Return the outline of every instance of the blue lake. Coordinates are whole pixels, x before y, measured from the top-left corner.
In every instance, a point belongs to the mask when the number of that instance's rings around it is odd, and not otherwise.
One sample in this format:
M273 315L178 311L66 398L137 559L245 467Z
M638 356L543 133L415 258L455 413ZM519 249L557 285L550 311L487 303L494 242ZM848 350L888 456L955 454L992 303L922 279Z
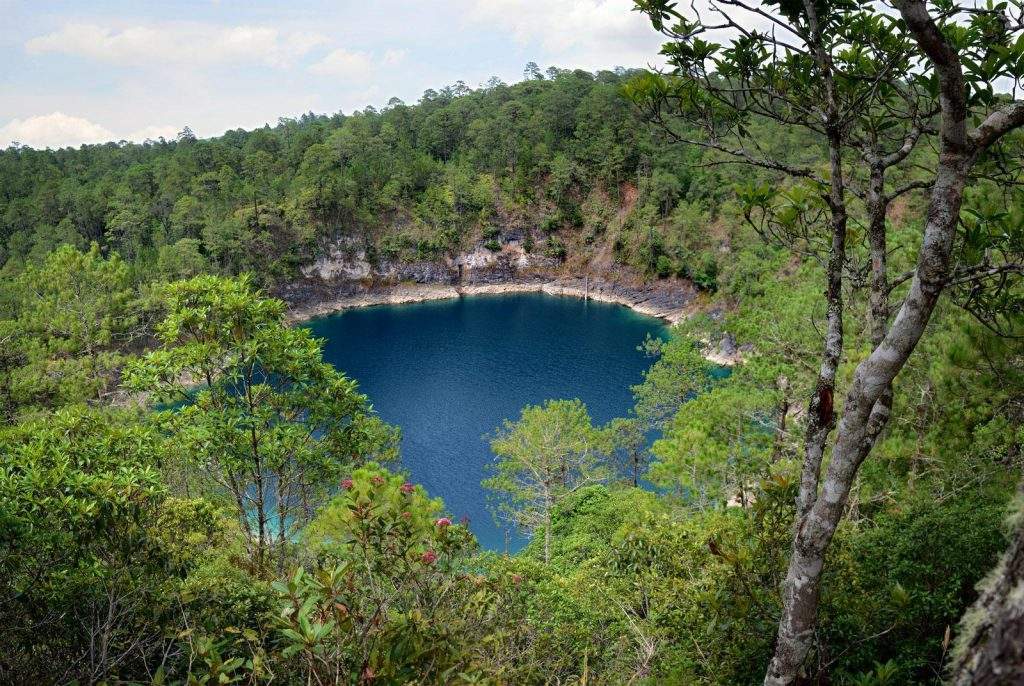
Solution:
M402 428L402 467L433 496L441 496L454 518L469 517L471 527L483 547L501 551L507 543L514 552L526 539L493 519L482 482L493 459L487 438L506 419L516 420L522 407L552 399L577 397L585 402L595 422L601 423L626 414L632 405L630 386L639 382L652 360L636 349L648 334L665 337L664 323L617 305L539 294L477 296L421 303L353 309L307 323L316 336L326 339L324 358L358 381L383 419Z

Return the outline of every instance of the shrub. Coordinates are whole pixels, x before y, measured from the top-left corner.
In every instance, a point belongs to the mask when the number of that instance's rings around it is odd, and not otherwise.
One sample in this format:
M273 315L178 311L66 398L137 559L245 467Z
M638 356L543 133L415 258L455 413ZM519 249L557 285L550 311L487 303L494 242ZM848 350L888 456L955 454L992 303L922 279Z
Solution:
M422 489L372 463L358 470L341 482L341 492L316 518L303 537L316 561L307 568L300 567L287 580L273 584L282 601L277 633L283 644L282 657L293 661L306 680L323 683L337 673L361 676L364 681L380 680L384 683L449 682L455 674L472 669L472 646L478 642L473 633L481 628L480 616L491 607L500 585L466 572L466 560L477 544L467 528L442 515L442 501L429 498Z
M548 239L545 249L545 256L556 259L560 261L565 261L567 253L565 245L555 237L552 237Z

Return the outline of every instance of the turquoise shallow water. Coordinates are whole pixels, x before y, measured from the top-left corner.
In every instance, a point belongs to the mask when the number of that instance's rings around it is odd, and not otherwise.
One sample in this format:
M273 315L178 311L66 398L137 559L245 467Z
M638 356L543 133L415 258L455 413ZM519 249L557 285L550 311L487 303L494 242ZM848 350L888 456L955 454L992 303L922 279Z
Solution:
M526 539L495 522L487 505L487 492L479 485L493 459L486 437L506 419L516 419L522 407L549 399L578 397L586 403L595 422L604 422L627 413L631 405L630 386L640 381L651 360L636 349L647 334L666 336L664 323L617 305L537 294L479 296L414 304L353 309L307 323L316 336L326 339L325 358L357 381L384 420L402 427L402 467L433 496L442 496L449 511L458 519L465 515L483 547L503 551L507 532L512 551L522 546Z

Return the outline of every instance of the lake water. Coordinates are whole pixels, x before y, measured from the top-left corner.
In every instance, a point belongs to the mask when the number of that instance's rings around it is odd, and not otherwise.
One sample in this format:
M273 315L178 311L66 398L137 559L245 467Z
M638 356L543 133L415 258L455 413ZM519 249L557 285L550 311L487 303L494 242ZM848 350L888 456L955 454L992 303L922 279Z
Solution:
M626 415L632 404L630 386L639 382L652 360L636 349L648 334L665 337L665 324L618 305L533 293L529 294L485 295L421 303L353 309L307 323L316 336L325 338L325 359L358 381L383 419L402 428L402 467L433 496L442 497L449 512L457 519L466 516L482 547L500 551L505 548L507 534L512 551L522 546L526 539L493 520L481 482L493 460L487 437L506 419L516 420L522 407L549 399L579 398L585 402L595 423Z

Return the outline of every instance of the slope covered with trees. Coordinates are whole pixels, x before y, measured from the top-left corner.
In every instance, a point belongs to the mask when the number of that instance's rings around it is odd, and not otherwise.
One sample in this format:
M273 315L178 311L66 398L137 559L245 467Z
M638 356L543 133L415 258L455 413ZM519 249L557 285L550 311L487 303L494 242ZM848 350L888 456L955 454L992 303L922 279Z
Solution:
M537 71L521 84L428 92L418 105L290 122L213 139L0 153L5 277L0 288L0 387L4 424L0 442L0 681L14 683L795 683L890 684L1012 679L1019 622L1020 516L1005 524L1021 474L1024 410L1020 294L1019 104L986 86L995 77L1018 78L1020 17L1005 8L962 13L907 0L896 17L845 4L768 5L764 13L790 36L744 32L727 47L704 42L706 25L663 1L639 3L667 40L668 73ZM321 361L321 343L285 323L285 304L266 295L338 239L354 241L377 260L431 260L503 237L518 230L569 267L613 263L650 278L685 275L706 285L699 310L666 340L644 342L652 360L629 415L598 426L579 400L553 399L496 428L492 479L498 512L534 535L515 557L480 551L467 528L399 470L396 428L382 423L353 381ZM744 360L725 376L704 359L705 346L724 337L745 344Z
M547 78L531 67L530 78L511 87L496 80L474 91L461 84L425 93L415 106L394 99L385 108L330 116L308 115L253 131L231 131L217 138L197 140L186 128L175 141L104 145L54 151L12 147L0 153L0 234L9 271L41 257L63 242L85 249L94 241L137 266L140 277L181 278L208 271L229 275L251 270L267 285L296 277L298 267L341 238L365 250L371 262L434 260L480 243L496 249L504 232L526 233L525 245L558 260L607 245L620 261L649 274L690 274L714 281L707 246L682 242L679 231L658 231L654 225L675 211L674 225L696 225L716 199L702 173L686 164L688 151L661 147L619 90L629 71L590 73L550 68ZM634 217L616 217L627 195L631 207L640 181L642 200Z

